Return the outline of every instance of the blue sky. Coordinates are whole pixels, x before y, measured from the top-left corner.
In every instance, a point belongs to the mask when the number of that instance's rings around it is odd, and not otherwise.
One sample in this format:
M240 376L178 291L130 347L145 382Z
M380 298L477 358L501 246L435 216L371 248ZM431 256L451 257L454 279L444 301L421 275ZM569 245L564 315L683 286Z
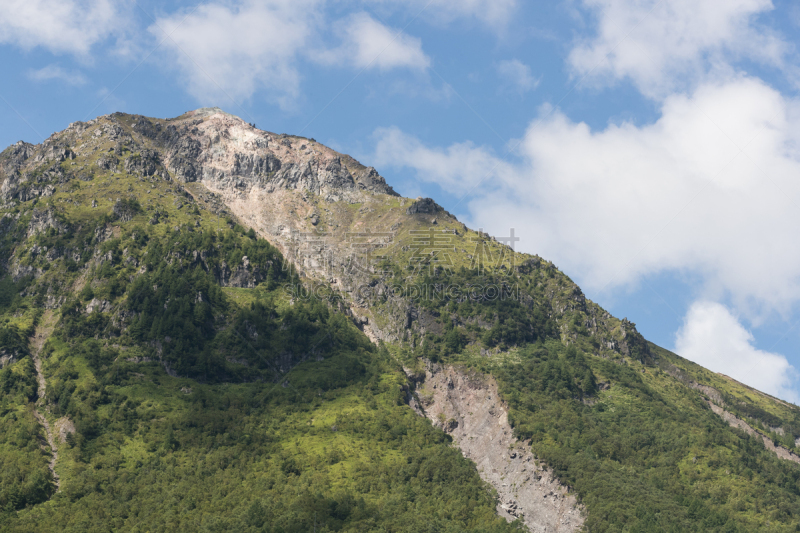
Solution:
M786 0L560 0L539 3L516 0L291 0L180 2L137 0L9 0L0 14L0 51L5 74L0 81L0 146L22 139L34 143L76 121L115 111L169 118L198 107L214 104L266 130L309 136L376 167L401 194L432 196L466 223L500 236L515 228L521 250L551 259L583 287L586 294L618 316L630 318L648 338L706 366L790 401L800 402L800 254L795 230L800 224L800 74L797 45L800 7Z

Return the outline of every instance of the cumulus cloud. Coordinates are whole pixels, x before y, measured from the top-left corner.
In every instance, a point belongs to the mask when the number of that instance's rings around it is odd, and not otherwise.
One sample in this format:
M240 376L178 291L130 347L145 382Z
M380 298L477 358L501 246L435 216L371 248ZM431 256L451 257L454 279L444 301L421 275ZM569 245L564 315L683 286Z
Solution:
M579 76L588 75L594 82L605 83L624 78L630 79L646 95L659 99L675 89L683 90L689 85L703 79L708 71L715 68L726 70L729 59L736 57L749 57L775 65L780 65L787 46L773 31L757 25L755 21L758 15L774 8L771 0L706 0L699 2L692 0L583 0L583 4L598 16L597 36L581 42L572 50L568 62Z
M800 399L796 391L798 372L783 355L760 350L753 346L754 338L727 308L717 303L705 301L694 302L689 309L682 327L676 334L675 352L713 371L722 373L764 392L797 404Z
M490 149L476 146L470 142L454 144L445 149L428 147L416 138L403 132L397 127L377 129L374 133L376 144L372 158L374 166L383 167L412 167L421 180L437 183L446 190L466 192L470 188L480 185L484 177L491 174L514 171L513 166L497 158Z
M111 0L6 0L0 10L0 42L15 45L25 49L41 47L55 53L66 53L87 57L93 45L105 39L119 30L123 22L119 3Z
M533 75L529 66L517 59L505 60L498 63L497 68L498 74L503 81L506 88L511 89L522 94L534 89L538 86L540 80Z
M366 4L377 6L384 6L388 9L395 9L399 8L407 10L415 15L419 13L422 18L432 19L441 23L449 23L457 19L470 19L477 20L493 29L500 29L506 25L517 8L518 4L517 0L437 0L432 2L428 0L366 0Z
M396 29L390 28L375 20L366 13L360 12L336 23L339 28L343 43L339 48L319 53L319 59L324 62L344 64L349 64L358 68L377 68L381 70L396 68L406 68L424 71L430 64L430 60L423 51L421 41Z
M460 142L447 148L429 148L396 130L378 130L377 162L415 169L419 178L440 184L456 195L467 192L456 177L465 175L470 186L485 178L465 202L472 223L501 235L510 227L523 228L521 248L552 259L592 291L633 285L644 276L666 271L690 271L703 277L710 298L732 297L732 302L753 320L772 311L787 312L800 297L800 249L792 244L800 219L800 106L757 79L742 78L723 84L702 85L691 95L672 95L663 104L659 121L641 127L627 122L596 131L555 111L532 123L520 141L514 162L495 157L489 149ZM472 158L480 162L474 165L464 163Z
M319 11L321 2L316 0L267 0L260 3L253 0L238 4L211 3L158 19L148 30L159 41L164 40L163 46L167 51L170 61L181 70L186 79L189 92L202 102L218 102L232 98L237 101L251 96L256 90L264 89L285 106L295 98L299 89L299 76L296 64L297 55L309 45L321 15Z
M420 40L378 22L365 13L357 13L340 20L331 21L325 11L325 0L269 0L262 2L250 0L237 4L211 3L157 20L148 30L160 41L165 38L163 46L168 50L169 65L177 65L187 80L189 92L201 101L210 102L230 98L236 101L248 98L258 91L264 91L283 106L290 106L300 93L299 64L305 59L332 65L348 65L360 68L370 67L385 70L400 68L423 70L429 66L430 60L423 51ZM333 47L323 41L329 26L341 41Z
M55 64L51 64L37 70L28 70L27 77L32 80L41 82L57 80L69 85L76 86L86 85L87 81L84 75L77 71L67 70Z

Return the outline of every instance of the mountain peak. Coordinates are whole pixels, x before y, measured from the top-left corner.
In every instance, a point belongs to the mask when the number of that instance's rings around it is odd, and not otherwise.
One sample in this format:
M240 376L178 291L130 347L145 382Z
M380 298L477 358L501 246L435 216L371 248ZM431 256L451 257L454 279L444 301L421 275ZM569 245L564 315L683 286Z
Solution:
M215 107L205 107L199 108L193 111L188 112L187 115L190 115L194 117L208 117L212 116L216 114L222 114L241 119L241 118L235 115L226 112L219 107L213 106Z
M328 530L357 530L404 524L406 530L519 531L493 517L522 521L532 531L553 531L602 530L756 531L772 520L776 532L797 530L800 504L800 413L797 408L702 368L646 341L631 321L617 319L587 298L573 281L545 259L514 252L505 239L470 230L430 198L400 198L374 169L307 138L263 131L218 108L202 108L168 120L118 113L71 125L38 145L16 143L0 153L0 433L0 456L13 476L0 479L0 509L24 511L0 513L2 531L60 530L84 515L98 518L83 529L164 529L163 516L179 516L182 524L201 523L203 509L219 508L219 480L230 481L234 518L219 527L232 530L293 521L306 508L305 532L313 522ZM175 486L186 487L195 505L153 505L152 494L168 494ZM297 492L312 476L323 497ZM26 508L46 501L60 489L44 512ZM397 506L397 494L411 494L414 502ZM480 477L496 489L497 501L487 493ZM200 474L181 465L203 463ZM327 525L316 519L332 508ZM408 408L432 422L425 426Z
M171 119L160 119L122 113L115 113L84 122L75 123L62 132L55 134L42 145L43 159L81 156L103 171L110 163L110 157L120 158L124 152L139 153L149 171L164 176L170 175L179 182L201 182L209 187L245 195L256 188L274 191L281 189L302 190L330 201L361 202L365 194L384 194L399 196L373 168L363 165L351 157L337 152L309 138L260 130L240 118L217 107L203 107ZM24 152L13 158L14 170L21 169L30 149L18 143L13 150ZM102 151L115 152L113 156L97 154Z

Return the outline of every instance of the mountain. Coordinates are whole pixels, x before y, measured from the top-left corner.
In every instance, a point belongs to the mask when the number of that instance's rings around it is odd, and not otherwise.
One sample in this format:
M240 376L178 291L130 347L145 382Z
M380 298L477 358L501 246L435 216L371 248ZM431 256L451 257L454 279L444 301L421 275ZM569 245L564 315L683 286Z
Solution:
M204 108L167 120L117 113L74 124L37 145L20 142L0 153L0 531L379 531L383 532L626 531L800 531L800 409L710 371L646 341L631 321L617 319L587 298L578 286L546 259L513 251L513 235L494 237L469 229L430 198L401 198L375 170L307 138L266 132L218 109Z

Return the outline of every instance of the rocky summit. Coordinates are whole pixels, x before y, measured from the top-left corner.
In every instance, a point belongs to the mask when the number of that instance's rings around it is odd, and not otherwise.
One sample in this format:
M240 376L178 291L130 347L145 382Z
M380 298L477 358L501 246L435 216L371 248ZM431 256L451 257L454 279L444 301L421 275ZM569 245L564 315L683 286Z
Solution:
M36 146L21 141L0 153L0 530L4 531L485 532L799 531L800 523L800 409L696 365L645 340L632 321L611 316L547 259L514 251L515 234L491 236L467 227L430 198L402 198L376 170L307 138L263 131L217 108L203 108L169 120L117 113L73 124Z

